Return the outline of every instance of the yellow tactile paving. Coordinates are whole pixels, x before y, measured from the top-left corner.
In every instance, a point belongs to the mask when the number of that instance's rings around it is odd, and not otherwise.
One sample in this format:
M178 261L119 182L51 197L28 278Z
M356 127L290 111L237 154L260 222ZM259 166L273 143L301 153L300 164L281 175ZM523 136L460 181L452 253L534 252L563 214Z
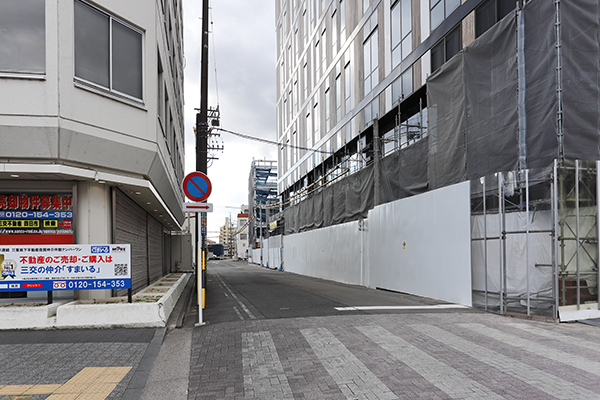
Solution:
M82 393L88 386L89 388L90 383L71 383L67 382L67 383L63 385L52 393L59 394L78 393Z
M48 384L44 384L42 385L34 385L29 389L25 392L22 394L28 395L43 394L47 394L55 392L55 391L63 385L59 384L54 384L56 385Z
M43 394L51 394L46 400L104 400L108 396L131 369L131 367L87 367L82 370L72 378L64 384L24 385L0 385L0 396L13 396Z
M35 385L4 385L0 387L0 395L21 395L34 386Z
M69 394L53 394L46 399L47 400L76 400L78 395L79 394L71 393Z
M98 378L95 382L102 383L119 383L131 369L131 367L112 367L106 371L100 376Z

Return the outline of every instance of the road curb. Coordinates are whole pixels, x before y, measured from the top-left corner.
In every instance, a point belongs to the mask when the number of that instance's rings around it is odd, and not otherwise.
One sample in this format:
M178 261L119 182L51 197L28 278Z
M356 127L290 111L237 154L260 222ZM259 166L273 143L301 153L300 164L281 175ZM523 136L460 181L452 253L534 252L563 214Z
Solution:
M153 337L130 381L123 395L122 400L140 400L142 395L143 390L158 354L166 333L167 329L166 327L156 329Z

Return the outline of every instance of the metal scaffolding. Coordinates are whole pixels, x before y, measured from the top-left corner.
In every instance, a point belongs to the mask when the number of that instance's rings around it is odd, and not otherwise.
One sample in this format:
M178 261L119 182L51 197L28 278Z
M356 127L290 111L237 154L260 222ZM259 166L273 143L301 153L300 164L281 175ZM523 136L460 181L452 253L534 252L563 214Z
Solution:
M249 178L249 213L252 215L256 213L256 217L251 221L249 229L249 248L262 248L262 243L264 238L268 237L269 231L269 221L270 217L278 213L278 209L271 206L280 202L277 192L277 161L253 160Z
M482 177L479 182L472 181L472 235L473 301L476 306L503 314L513 313L558 318L560 311L567 307L579 310L586 304L598 304L598 240L597 167L595 162L561 160L555 162L553 169L531 180L529 169L519 172L499 173L489 177Z

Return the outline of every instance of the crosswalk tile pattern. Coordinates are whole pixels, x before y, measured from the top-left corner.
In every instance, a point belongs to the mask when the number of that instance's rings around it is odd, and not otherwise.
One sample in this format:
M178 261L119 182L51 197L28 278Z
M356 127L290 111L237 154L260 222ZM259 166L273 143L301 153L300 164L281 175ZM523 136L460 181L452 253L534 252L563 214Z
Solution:
M195 330L192 350L189 399L219 400L240 399L350 399L355 400L434 399L525 399L529 400L576 399L600 399L600 329L579 324L564 324L519 320L487 314L457 313L453 314L419 314L324 317L278 320L258 320L214 325Z

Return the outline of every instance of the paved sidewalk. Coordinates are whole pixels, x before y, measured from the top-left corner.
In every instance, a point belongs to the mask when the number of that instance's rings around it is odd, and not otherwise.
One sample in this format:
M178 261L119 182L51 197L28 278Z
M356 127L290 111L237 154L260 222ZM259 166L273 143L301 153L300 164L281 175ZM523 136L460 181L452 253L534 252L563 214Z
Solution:
M190 353L191 349L192 329L188 328L168 330L153 366L140 398L144 400L184 400L188 398L189 366Z
M100 399L122 399L134 377L138 375L137 369L146 354L150 344L155 336L156 329L114 329L110 330L66 330L44 331L0 331L0 363L4 366L0 371L0 399L13 399L20 398L33 400Z
M354 315L242 321L216 324L195 328L193 333L189 393L189 400L253 399L257 400L306 399L428 399L518 399L537 400L560 399L600 399L600 329L582 324L560 324L516 319L489 314L463 313Z

